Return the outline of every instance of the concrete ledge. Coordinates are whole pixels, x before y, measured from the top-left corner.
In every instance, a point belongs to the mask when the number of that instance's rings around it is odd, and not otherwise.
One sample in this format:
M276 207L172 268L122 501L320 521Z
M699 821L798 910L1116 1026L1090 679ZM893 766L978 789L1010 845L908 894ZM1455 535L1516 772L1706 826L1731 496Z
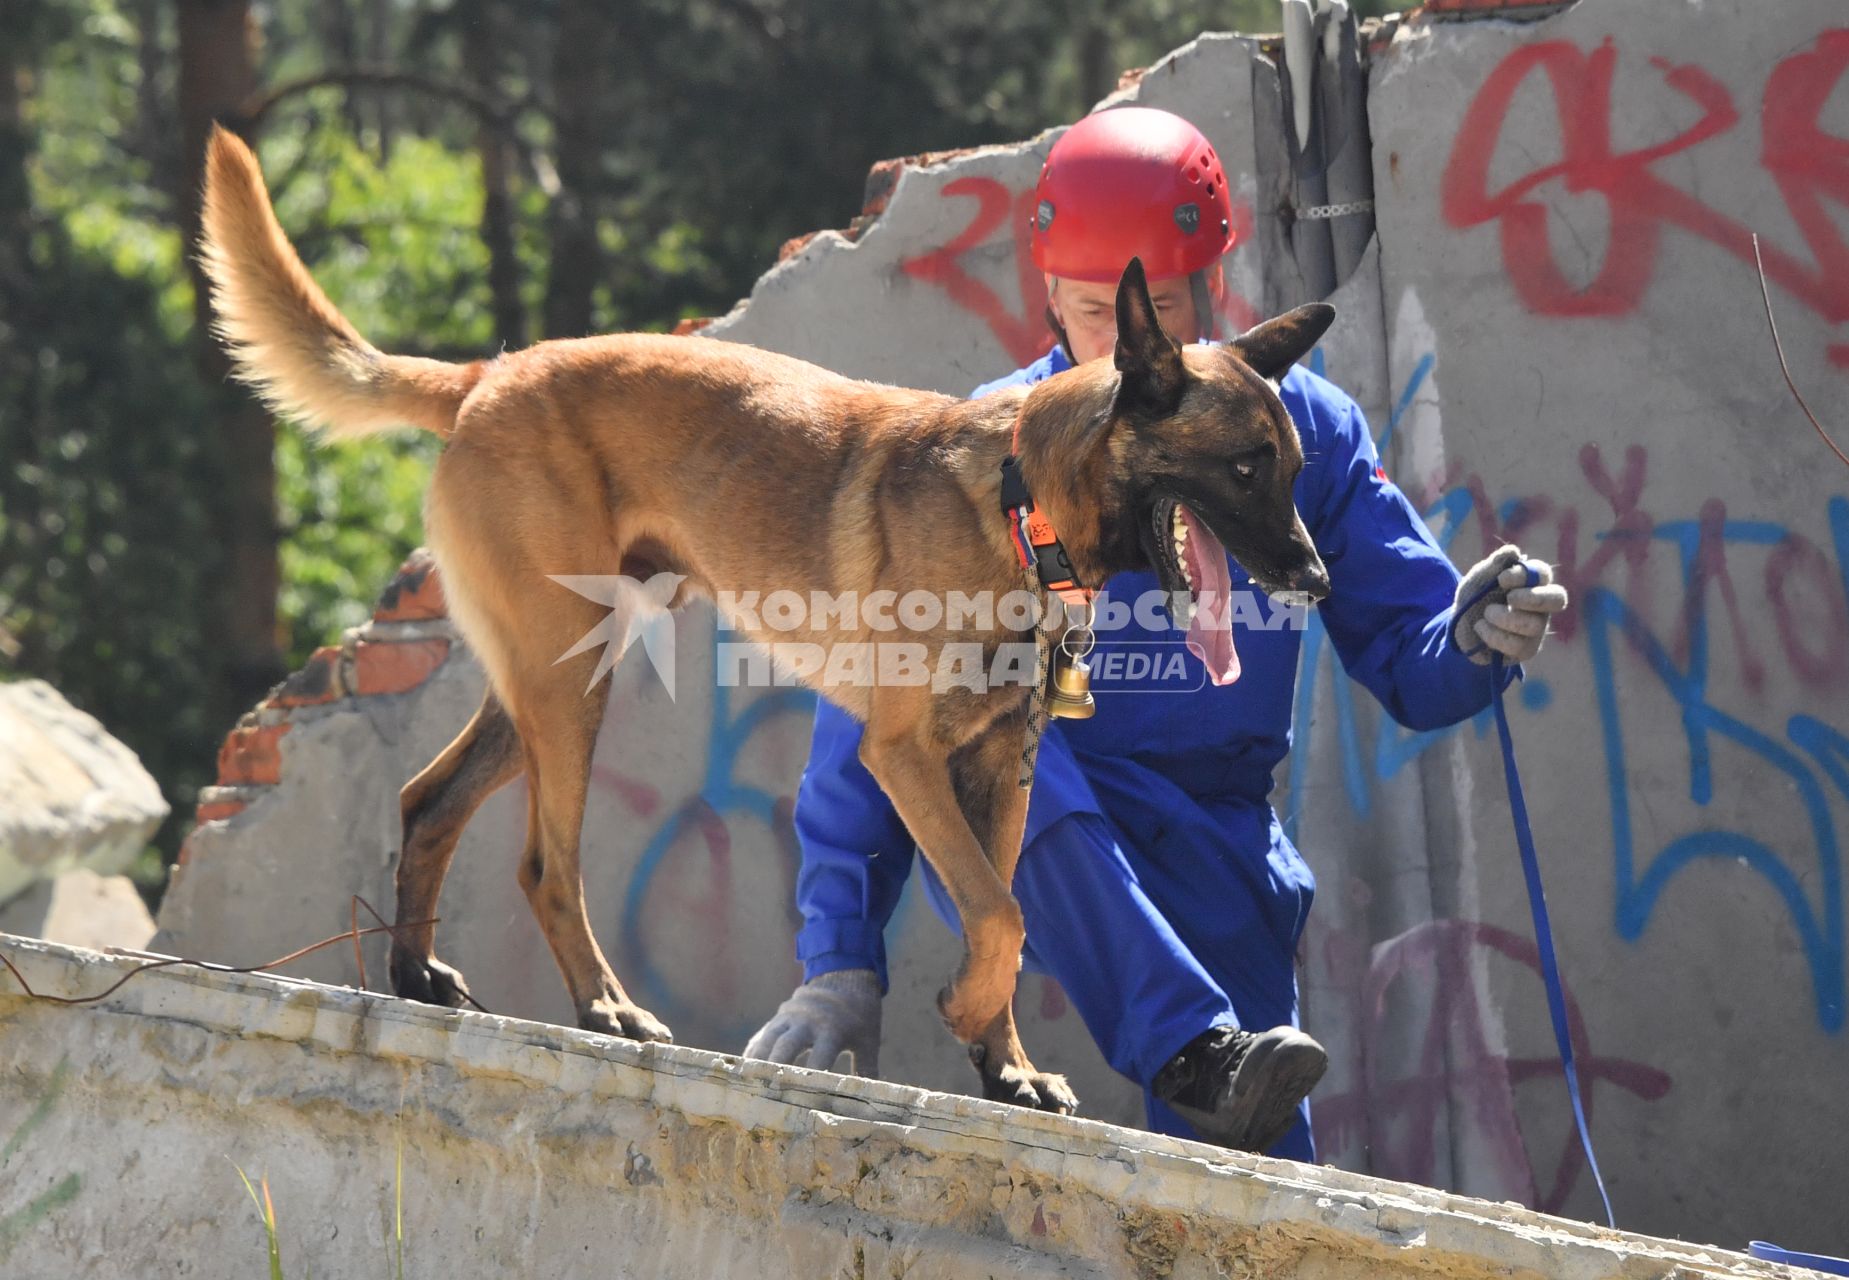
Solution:
M0 985L0 1274L114 1277L127 1272L244 1277L261 1269L263 1235L230 1162L270 1178L287 1274L370 1275L391 1255L397 1154L402 1143L406 1274L614 1274L643 1276L1174 1277L1244 1276L1671 1277L1805 1275L1720 1251L1612 1232L1497 1204L949 1095L473 1013L447 1013L368 993L294 980L177 968L144 973L97 1005L71 1007L25 998L9 975ZM133 968L136 960L0 936L0 947L42 995L95 994Z

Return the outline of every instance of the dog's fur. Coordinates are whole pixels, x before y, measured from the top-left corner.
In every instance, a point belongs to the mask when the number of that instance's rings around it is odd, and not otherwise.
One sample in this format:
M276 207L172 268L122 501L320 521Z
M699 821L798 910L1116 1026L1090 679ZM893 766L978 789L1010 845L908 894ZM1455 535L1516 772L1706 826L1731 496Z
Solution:
M749 346L692 337L630 335L551 341L490 361L459 365L381 354L360 336L314 284L276 221L254 155L223 130L210 139L203 256L222 332L241 374L279 411L342 439L412 424L446 439L427 498L427 528L453 618L488 672L489 692L464 732L405 788L392 980L399 995L456 1006L466 993L460 975L434 958L431 918L456 841L481 799L525 770L530 824L518 874L586 1028L646 1040L669 1040L669 1030L625 994L592 935L582 891L578 853L589 766L609 684L585 691L597 653L557 662L607 611L548 580L563 574L686 574L673 602L729 591L855 592L1009 593L1022 578L999 507L999 470L1019 415L1020 467L1086 583L1154 565L1170 590L1187 585L1162 558L1171 504L1184 500L1266 589L1321 596L1328 582L1291 501L1302 457L1296 431L1269 383L1320 337L1334 313L1316 304L1267 323L1224 348L1180 347L1160 331L1139 264L1131 262L1118 293L1118 352L1045 383L972 401L862 382ZM826 692L866 725L860 754L948 889L964 924L965 960L938 1002L951 1031L970 1047L988 1096L1058 1111L1077 1105L1062 1078L1035 1071L1017 1039L1010 1005L1023 942L1023 918L1009 891L1023 833L1027 794L1016 786L1028 691L1011 686L936 694L928 687L832 687ZM907 633L931 652L971 631ZM820 644L877 641L876 632L814 633ZM998 629L977 635L988 647L1032 637Z

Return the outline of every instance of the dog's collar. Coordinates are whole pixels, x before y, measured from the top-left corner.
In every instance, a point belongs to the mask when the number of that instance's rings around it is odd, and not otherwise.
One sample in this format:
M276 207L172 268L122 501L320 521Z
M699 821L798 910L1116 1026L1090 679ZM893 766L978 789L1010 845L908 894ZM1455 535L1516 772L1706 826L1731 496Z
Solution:
M1091 602L1095 591L1082 585L1067 553L1047 515L1037 509L1020 468L1018 454L1020 418L1017 414L1009 453L1001 463L1001 508L1009 523L1011 538L1022 569L1035 569L1042 586L1072 606L1082 608Z

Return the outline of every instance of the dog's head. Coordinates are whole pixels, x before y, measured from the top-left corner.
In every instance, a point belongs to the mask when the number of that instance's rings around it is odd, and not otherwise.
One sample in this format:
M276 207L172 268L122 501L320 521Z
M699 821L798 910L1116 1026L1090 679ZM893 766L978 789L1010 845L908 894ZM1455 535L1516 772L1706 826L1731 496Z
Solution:
M1297 432L1278 395L1277 381L1324 333L1336 314L1327 304L1309 304L1258 326L1223 347L1180 346L1161 329L1139 260L1130 261L1117 293L1116 375L1090 365L1094 405L1108 393L1108 410L1091 412L1081 432L1063 438L1072 475L1086 479L1063 497L1081 504L1080 488L1102 505L1095 519L1078 522L1097 537L1083 558L1100 577L1127 569L1154 570L1170 599L1213 597L1223 605L1230 591L1225 554L1230 552L1264 592L1297 603L1311 603L1328 595L1329 576L1293 504L1293 485L1305 462Z

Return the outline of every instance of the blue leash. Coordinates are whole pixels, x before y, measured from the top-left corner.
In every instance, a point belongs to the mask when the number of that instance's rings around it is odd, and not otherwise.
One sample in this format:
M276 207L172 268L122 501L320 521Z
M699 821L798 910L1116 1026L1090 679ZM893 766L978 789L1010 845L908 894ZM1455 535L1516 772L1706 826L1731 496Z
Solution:
M1601 1198L1608 1224L1616 1230L1615 1216L1594 1152L1582 1099L1563 990L1536 850L1516 759L1504 699L1504 660L1501 654L1492 652L1491 665L1494 715L1503 758L1509 801L1526 885L1549 1010L1579 1138ZM1494 581L1457 610L1461 617L1498 587ZM1525 567L1528 587L1539 585L1540 577L1534 569Z

